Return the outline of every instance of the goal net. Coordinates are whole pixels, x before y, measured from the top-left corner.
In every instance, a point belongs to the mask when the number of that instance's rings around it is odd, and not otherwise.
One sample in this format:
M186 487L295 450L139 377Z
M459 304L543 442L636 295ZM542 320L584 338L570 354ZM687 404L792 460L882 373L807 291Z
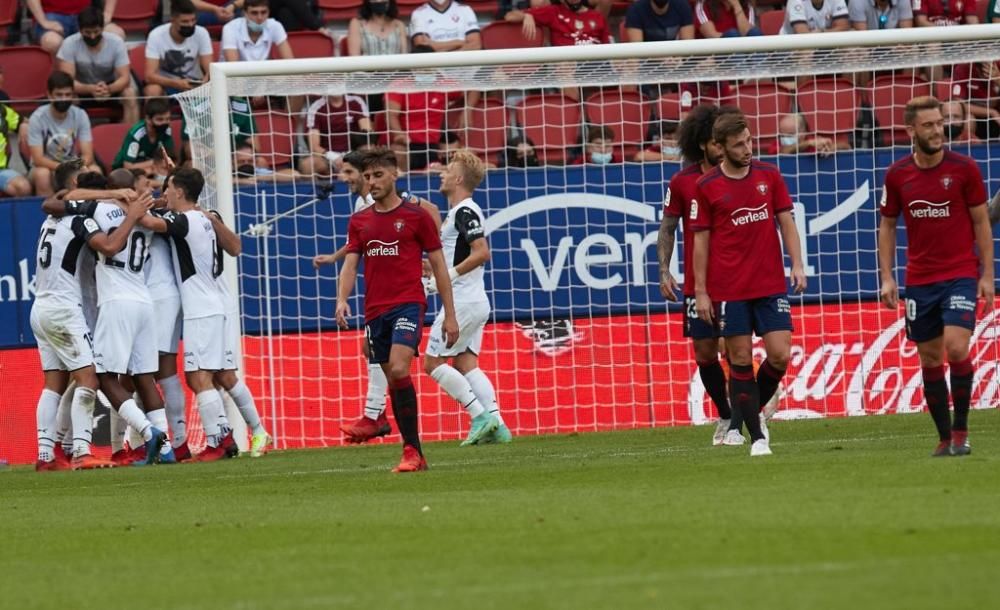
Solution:
M319 102L336 109L343 95L364 101L373 133L366 137L357 118L349 122L352 144L393 145L414 168L401 176L399 188L446 207L434 167L417 169L460 146L473 150L492 166L475 197L485 211L492 258L485 274L493 311L484 339L481 366L495 381L504 418L517 435L704 423L714 417L682 331L680 307L659 295L656 242L668 180L681 167L673 149L676 123L691 106L701 103L738 105L748 117L758 157L779 165L793 196L809 284L806 294L794 297L793 353L776 417L791 418L914 412L923 409L917 353L905 340L902 313L879 306L876 247L877 203L885 168L910 151L901 113L906 102L917 94L964 102L947 107L951 147L977 158L992 194L1000 175L996 127L970 117L980 86L992 91L987 66L1000 58L1000 26L983 26L698 41L214 64L211 84L181 95L195 165L209 176L204 205L219 208L243 236L243 255L230 268L243 315L243 369L280 448L341 443L340 426L362 414L367 366L361 354L363 278L353 295L351 330L336 330L334 319L337 268L313 269L312 258L343 246L355 198L333 175L293 175L306 159L322 158L329 137L310 155L309 110ZM423 433L427 439L457 439L468 427L466 415L414 364ZM994 407L998 399L997 340L1000 323L992 312L981 319L974 334L975 408ZM682 281L684 236L678 235L671 273ZM249 118L253 124L256 157L233 151L246 143ZM526 145L532 149L538 166L518 160ZM440 304L430 299L428 324Z

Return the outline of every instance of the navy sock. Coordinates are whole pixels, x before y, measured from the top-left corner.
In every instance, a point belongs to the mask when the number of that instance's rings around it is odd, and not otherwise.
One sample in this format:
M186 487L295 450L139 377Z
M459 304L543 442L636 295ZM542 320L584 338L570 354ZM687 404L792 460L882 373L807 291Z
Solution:
M941 441L951 441L951 416L949 410L949 392L944 377L944 366L922 368L925 398L928 408L938 432Z
M394 382L390 382L390 393L393 411L397 426L405 444L413 446L418 452L422 452L419 436L417 396L411 378L409 376Z
M952 428L957 431L968 431L968 416L970 409L971 391L973 380L973 369L971 361L968 357L960 362L950 362L951 396L954 409L954 422Z
M726 387L726 381L724 372L719 361L716 359L707 363L697 362L698 366L700 377L707 392L713 401L720 419L732 419L732 411L730 407Z
M752 441L764 438L759 422L760 403L758 387L754 377L752 365L740 365L732 364L730 368L731 375L730 386L731 405L734 413L740 413L745 423Z
M757 382L759 393L759 402L762 406L767 404L774 395L786 371L775 367L766 359L757 373Z

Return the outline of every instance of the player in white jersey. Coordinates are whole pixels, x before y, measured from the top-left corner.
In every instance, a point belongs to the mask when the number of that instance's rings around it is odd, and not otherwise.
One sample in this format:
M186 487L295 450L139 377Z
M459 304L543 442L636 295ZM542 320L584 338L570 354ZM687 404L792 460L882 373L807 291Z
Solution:
M77 189L77 178L83 167L82 161L75 159L60 164L53 176L54 195L45 200L42 207L49 215L42 227L37 252L36 298L30 321L38 342L45 382L37 408L39 455L36 470L84 469L111 466L90 454L91 425L98 381L93 363L92 336L97 304L88 302L93 285L93 253L73 230L83 222L83 215L91 213L96 204L84 198L104 194L98 191ZM121 191L111 195L126 198L135 194ZM65 450L57 444L61 436L67 446ZM65 458L69 454L75 454L72 464ZM67 388L67 378L73 381Z
M143 436L147 465L156 462L171 463L175 461L164 431L167 427L166 414L153 377L157 367L154 314L143 271L151 232L136 225L152 205L152 198L147 194L123 206L116 202L99 201L91 218L85 218L80 234L99 255L96 273L99 311L94 335L95 361L102 389L119 415ZM123 385L121 376L129 376L140 396L146 413L138 405Z
M391 433L391 428L385 413L388 381L380 365L368 362L368 342L362 337L362 352L368 365L368 384L364 410L361 418L341 428L348 443L361 443ZM354 214L374 204L374 200L368 191L367 185L361 174L364 153L353 151L343 157L338 179L346 184L351 195L355 196ZM442 226L440 212L434 204L428 201L404 192L399 195L404 200L417 201L431 216L437 227ZM315 256L313 260L314 268L335 264L346 256L346 244L332 254Z
M483 179L486 170L483 162L469 150L457 150L442 173L440 190L448 199L449 211L441 228L441 239L452 283L453 296L460 334L457 341L449 347L443 339L443 311L438 313L433 324L424 360L425 371L437 382L446 393L460 403L471 418L470 431L462 446L474 445L483 442L511 442L511 434L500 415L494 387L478 364L484 329L491 310L484 283L484 265L491 256L485 235L484 214L471 197ZM428 293L436 292L435 279L431 275L427 283ZM447 364L450 358L455 366Z
M234 456L238 452L217 386L223 387L231 396L251 431L251 455L256 457L264 454L272 439L262 425L250 391L236 375L236 354L240 337L238 314L228 308L231 299L223 277L223 250L238 255L240 247L239 238L222 223L215 214L203 212L196 204L204 186L204 178L197 169L183 168L173 171L168 179L164 192L170 212L159 219L147 218L145 225L170 236L174 271L181 297L185 332L185 374L189 386L195 394L207 439L207 449L196 457L196 461L212 461Z

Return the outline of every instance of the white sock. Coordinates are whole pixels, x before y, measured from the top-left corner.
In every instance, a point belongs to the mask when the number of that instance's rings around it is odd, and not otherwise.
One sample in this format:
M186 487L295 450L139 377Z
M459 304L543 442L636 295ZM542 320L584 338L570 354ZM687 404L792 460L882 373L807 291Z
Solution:
M503 426L504 422L501 416L494 386L488 377L479 367L465 374L465 377L478 399L482 403L489 413L496 416Z
M485 410L482 403L478 399L468 381L454 368L447 364L441 364L431 372L431 376L449 396L459 402L471 418L475 418L481 415Z
M171 444L175 448L186 442L186 427L185 398L180 379L177 374L157 381L163 394L171 437Z
M74 392L71 409L72 421L73 457L80 457L90 454L92 436L93 418L96 396L96 391L85 387L77 387Z
M121 417L113 407L110 411L110 419L109 423L110 433L110 442L113 454L122 450L124 446L124 437L127 426L126 422Z
M133 427L131 426L126 426L126 436L130 448L134 449L142 447L145 441L144 436Z
M261 434L266 432L262 424L252 396L245 383L240 379L228 392L235 403L243 418L250 429L252 434Z
M222 437L220 423L225 420L227 427L229 422L225 418L222 401L218 392L214 390L208 390L196 394L196 403L200 415L208 446L213 447L217 447Z
M167 430L167 417L165 408L161 408L147 413L146 415L153 426L162 431ZM165 443L161 448L160 454L166 454L171 450L172 446L170 443Z
M72 453L72 430L71 407L76 385L72 380L71 382L60 398L56 418L56 440L61 444L65 454L69 457Z
M386 393L388 385L388 380L380 364L368 364L368 384L364 414L368 419L376 420L384 413L386 406Z
M139 431L144 441L148 441L152 439L151 429L152 425L143 412L137 405L134 399L128 399L119 407L118 412L121 417L135 430Z
M36 409L36 413L38 448L38 460L42 462L51 462L54 458L53 451L56 443L57 423L57 416L61 395L51 390L43 389L40 395Z

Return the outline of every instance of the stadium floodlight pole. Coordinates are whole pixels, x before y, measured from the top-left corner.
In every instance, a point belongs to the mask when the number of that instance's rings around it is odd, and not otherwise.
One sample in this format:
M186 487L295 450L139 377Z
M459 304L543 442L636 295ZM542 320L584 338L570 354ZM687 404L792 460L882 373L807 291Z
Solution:
M221 216L224 223L238 234L233 193L232 148L230 128L228 82L219 67L225 64L213 63L210 67L209 94L214 155L214 186L216 194L216 209ZM234 259L233 264L224 266L223 272L230 290L230 302L227 306L227 311L236 311L242 338L242 313L240 299L241 292L239 282L238 259ZM240 451L248 451L246 423L232 401L226 399L227 415ZM238 341L236 345L237 353L233 355L237 368L240 372L244 371L242 341Z
M851 47L868 47L960 41L994 40L1000 37L1000 24L978 24L952 28L907 28L871 31L828 32L781 36L706 39L537 48L469 51L462 53L358 56L329 58L308 58L254 62L230 62L212 65L213 81L219 72L227 77L257 77L298 75L331 72L356 72L391 69L402 71L419 69L517 64L535 64L572 61L633 60L673 57L828 49ZM819 71L841 72L844 66L831 65Z

